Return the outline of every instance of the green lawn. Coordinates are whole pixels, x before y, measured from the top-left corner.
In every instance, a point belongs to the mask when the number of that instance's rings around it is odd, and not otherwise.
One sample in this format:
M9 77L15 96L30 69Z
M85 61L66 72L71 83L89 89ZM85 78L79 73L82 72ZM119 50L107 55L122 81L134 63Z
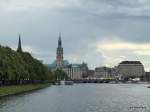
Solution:
M40 89L50 86L50 84L30 84L26 85L20 85L10 86L6 86L0 87L0 97L1 97L9 95L17 94L22 93L29 91L36 90L36 89Z

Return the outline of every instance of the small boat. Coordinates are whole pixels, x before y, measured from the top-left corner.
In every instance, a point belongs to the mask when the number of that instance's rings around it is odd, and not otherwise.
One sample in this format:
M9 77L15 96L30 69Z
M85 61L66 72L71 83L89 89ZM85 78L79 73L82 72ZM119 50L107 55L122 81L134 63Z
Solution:
M150 86L147 86L147 88L150 88Z
M60 82L61 85L65 85L65 80L63 80L61 81Z
M61 84L57 82L57 83L54 84L56 85L61 85Z
M117 84L117 82L115 81L110 81L109 84Z
M75 83L72 81L65 81L65 85L73 85Z
M61 85L61 83L62 82L58 81L54 84L57 85Z

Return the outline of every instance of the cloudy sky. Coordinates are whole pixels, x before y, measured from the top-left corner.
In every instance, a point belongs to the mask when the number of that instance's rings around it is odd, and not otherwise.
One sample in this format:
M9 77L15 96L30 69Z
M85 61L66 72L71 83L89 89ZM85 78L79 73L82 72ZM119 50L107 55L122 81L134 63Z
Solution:
M52 63L55 58L56 54L57 40L58 40L59 32L61 32L63 42L64 52L64 57L71 63L81 63L82 61L87 62L90 68L93 68L97 66L116 66L120 61L125 60L140 60L144 64L146 69L150 68L150 0L0 0L0 44L7 46L11 46L14 50L17 46L18 36L19 32L21 33L23 48L25 50L31 52L33 56L41 60L44 60L44 63Z

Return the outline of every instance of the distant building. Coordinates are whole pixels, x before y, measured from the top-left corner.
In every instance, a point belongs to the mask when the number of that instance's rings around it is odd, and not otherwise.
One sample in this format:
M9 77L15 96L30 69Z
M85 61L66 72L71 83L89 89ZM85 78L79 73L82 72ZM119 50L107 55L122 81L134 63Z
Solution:
M63 53L63 49L62 44L61 35L59 35L58 44L58 45L56 53L56 60L51 64L47 64L46 66L50 69L48 70L55 71L57 69L62 69L67 66L69 65L69 64L68 60L64 60Z
M48 64L45 66L47 66L49 70L54 71L57 69L57 61L55 60L52 64ZM63 67L60 69L62 69L68 66L69 64L68 60L63 60Z
M90 79L94 78L95 70L88 70L88 77L86 77Z
M119 75L121 75L123 79L126 78L131 78L134 77L132 78L137 77L144 77L144 73L145 73L143 64L139 61L125 61L121 62L118 66L118 71Z
M21 37L19 33L19 38L18 45L17 52L22 52L21 39Z
M112 78L112 69L107 67L97 67L96 69L95 67L95 72L94 77L97 78Z
M69 64L69 63L68 61L63 59L63 49L62 44L61 35L59 35L58 45L56 55L56 59L52 64L48 64L45 66L48 66L49 70L51 70L53 72L57 70L58 69L60 69L64 71L68 76L69 77L72 79L82 79L83 77L87 77L88 75L88 68L86 63L78 64Z
M69 77L74 80L83 79L86 75L87 77L88 69L87 64L83 63L81 64L71 64L66 67L63 68L63 70L68 76Z
M58 46L56 56L56 67L59 69L63 68L63 61L64 63L63 58L63 50L62 46L61 35L59 35Z
M145 81L149 81L150 83L150 72L145 72L144 79Z
M88 65L87 64L83 62L80 66L82 73L82 77L85 78L83 77L88 77Z

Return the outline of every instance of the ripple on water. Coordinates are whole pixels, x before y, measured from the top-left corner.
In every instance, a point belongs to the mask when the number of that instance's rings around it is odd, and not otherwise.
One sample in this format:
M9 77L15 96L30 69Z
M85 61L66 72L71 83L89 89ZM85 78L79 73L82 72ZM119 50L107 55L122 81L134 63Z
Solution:
M0 112L150 112L150 101L149 97L150 89L146 88L147 85L139 85L133 84L135 85L127 84L76 84L72 86L52 86L49 88L39 91L34 92L27 94L9 97L0 99Z

